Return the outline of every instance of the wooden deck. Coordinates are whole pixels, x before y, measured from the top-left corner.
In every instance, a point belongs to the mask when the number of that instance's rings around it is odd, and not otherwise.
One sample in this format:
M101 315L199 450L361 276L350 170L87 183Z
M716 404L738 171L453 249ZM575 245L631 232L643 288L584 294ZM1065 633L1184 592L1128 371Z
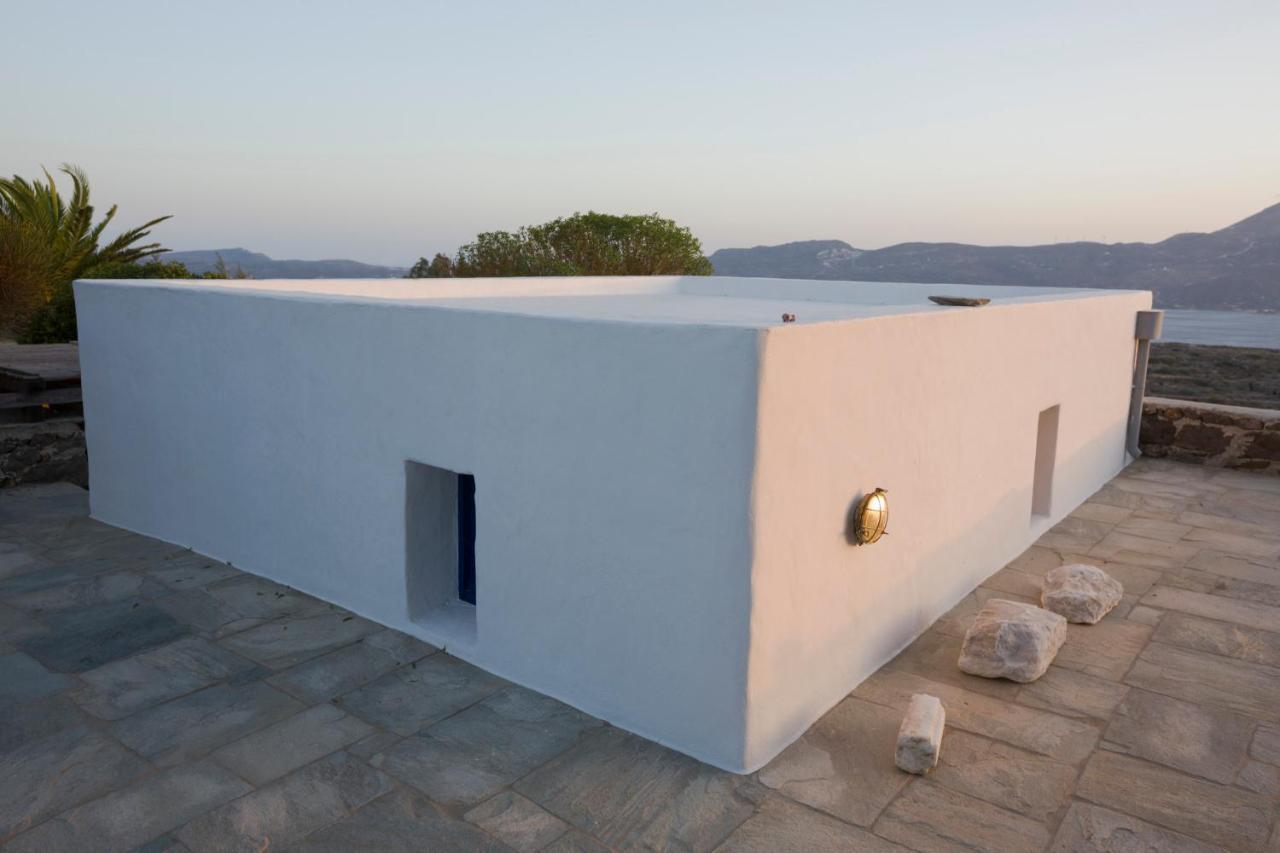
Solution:
M80 417L82 413L78 345L72 343L39 345L0 345L0 424L33 422L63 417Z

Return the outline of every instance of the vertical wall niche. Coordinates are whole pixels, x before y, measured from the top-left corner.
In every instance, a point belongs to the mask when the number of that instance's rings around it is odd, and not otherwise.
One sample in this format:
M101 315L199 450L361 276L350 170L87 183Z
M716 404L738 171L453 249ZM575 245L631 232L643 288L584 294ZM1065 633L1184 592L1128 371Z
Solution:
M1054 470L1055 466L1059 419L1059 406L1055 405L1040 412L1038 419L1033 481L1031 514L1033 521L1039 517L1046 517L1051 514Z
M476 532L474 476L408 460L405 466L406 591L408 615L411 620L443 632L452 633L469 623L469 630L474 632L474 607L476 600L474 544Z

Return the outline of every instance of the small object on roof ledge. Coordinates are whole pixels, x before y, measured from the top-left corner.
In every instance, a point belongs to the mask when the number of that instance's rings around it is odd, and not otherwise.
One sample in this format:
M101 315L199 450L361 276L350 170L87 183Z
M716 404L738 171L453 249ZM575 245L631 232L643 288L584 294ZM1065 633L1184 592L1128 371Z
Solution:
M976 307L985 305L989 303L991 299L983 297L975 298L930 295L928 299L936 304L948 306L953 306Z
M796 315L792 313L783 313L782 316L782 323L791 323L796 321Z

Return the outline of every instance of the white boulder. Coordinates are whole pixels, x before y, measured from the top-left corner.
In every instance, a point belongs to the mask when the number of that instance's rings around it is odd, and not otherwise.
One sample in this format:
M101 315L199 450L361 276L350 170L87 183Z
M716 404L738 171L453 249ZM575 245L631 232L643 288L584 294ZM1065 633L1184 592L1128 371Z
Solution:
M1095 624L1122 600L1123 590L1122 584L1102 570L1094 566L1083 564L1070 564L1051 569L1046 575L1041 599L1043 607L1066 618L1070 623Z
M1031 682L1044 674L1066 638L1066 618L1031 604L992 598L982 607L965 636L958 663L963 672L990 678L1005 678L1019 682Z
M907 708L898 734L895 756L896 765L906 772L919 775L924 774L937 765L940 754L941 742L945 721L945 711L939 699L929 694L913 694Z

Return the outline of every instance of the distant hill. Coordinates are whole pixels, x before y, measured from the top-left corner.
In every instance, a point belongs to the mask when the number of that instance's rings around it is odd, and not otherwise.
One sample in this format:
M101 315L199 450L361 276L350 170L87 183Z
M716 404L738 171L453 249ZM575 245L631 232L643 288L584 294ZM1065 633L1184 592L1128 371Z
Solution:
M180 261L195 274L202 274L212 270L220 255L228 268L234 271L238 265L253 278L261 279L274 278L297 279L326 278L397 278L405 275L405 268L383 266L342 259L322 260L278 260L261 253L252 252L239 247L213 250L171 251L161 256L164 261Z
M1280 310L1280 207L1279 203L1224 229L1210 233L1183 233L1154 244L1078 242L1032 246L980 246L951 243L904 243L877 250L861 250L839 240L806 241L773 246L716 250L710 257L717 275L846 280L997 284L1153 290L1157 306L1225 310Z

